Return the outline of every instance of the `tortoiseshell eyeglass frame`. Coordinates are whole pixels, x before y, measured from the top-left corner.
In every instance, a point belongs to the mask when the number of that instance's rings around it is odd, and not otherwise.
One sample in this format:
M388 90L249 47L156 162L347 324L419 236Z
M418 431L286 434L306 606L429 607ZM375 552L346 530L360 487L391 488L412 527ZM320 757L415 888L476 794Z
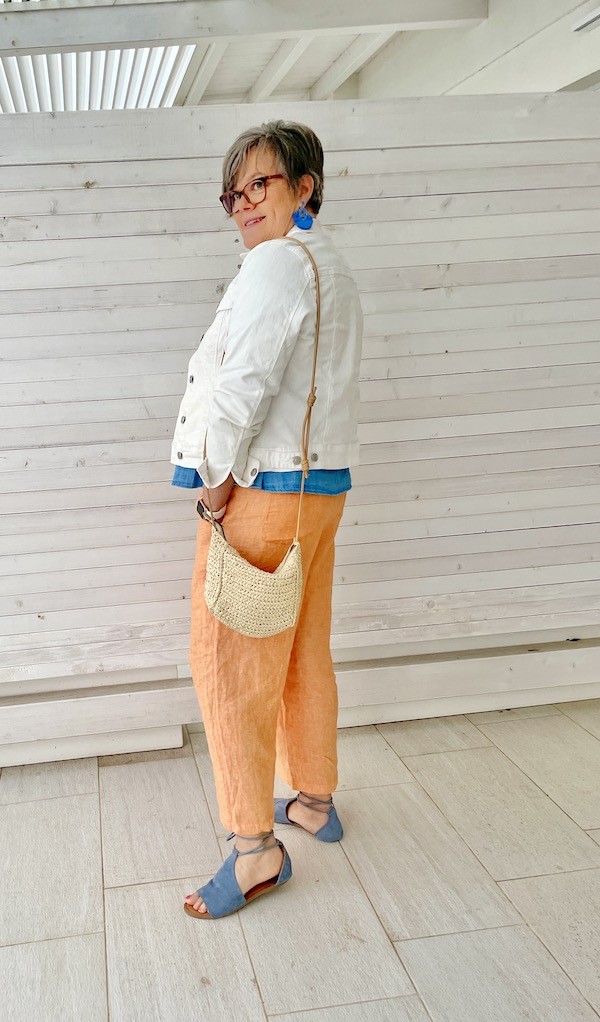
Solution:
M267 182L273 179L282 179L286 176L282 174L273 174L254 178L246 187L247 189L257 181L262 182L264 193L260 199L256 202L247 194L246 190L233 190L223 193L220 197L220 201L228 215L232 215L237 201L243 196L251 206L256 206L265 200L267 193Z

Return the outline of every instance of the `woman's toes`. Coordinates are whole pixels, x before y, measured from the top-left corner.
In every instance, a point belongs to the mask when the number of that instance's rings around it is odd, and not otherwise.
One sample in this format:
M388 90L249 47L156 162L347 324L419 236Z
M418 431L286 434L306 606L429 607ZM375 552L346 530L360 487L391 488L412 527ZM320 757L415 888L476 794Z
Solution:
M191 895L186 896L185 901L193 908L197 911L206 913L208 911L202 899L197 897L196 893L189 894Z

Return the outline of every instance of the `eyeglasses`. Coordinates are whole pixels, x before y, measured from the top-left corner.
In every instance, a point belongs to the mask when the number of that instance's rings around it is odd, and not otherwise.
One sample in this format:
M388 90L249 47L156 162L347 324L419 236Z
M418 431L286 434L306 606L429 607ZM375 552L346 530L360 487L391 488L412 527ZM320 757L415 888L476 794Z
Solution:
M267 182L273 179L284 178L284 174L273 174L255 178L247 185L245 190L240 191L236 190L227 191L220 196L220 200L226 212L231 216L238 201L243 197L253 206L260 204L266 198L267 190Z

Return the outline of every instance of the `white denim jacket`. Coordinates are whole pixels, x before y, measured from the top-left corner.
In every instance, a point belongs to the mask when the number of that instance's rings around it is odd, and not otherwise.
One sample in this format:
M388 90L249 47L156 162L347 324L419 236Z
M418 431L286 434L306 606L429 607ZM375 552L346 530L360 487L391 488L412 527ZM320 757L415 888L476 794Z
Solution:
M189 362L187 384L178 415L170 457L173 464L197 469L205 485L216 488L231 474L238 485L251 486L259 470L298 471L301 459L301 434L311 379L316 310L315 280L311 262L300 246L280 238L263 242L242 255L242 265L217 307L215 318ZM334 244L330 232L315 219L308 232L294 226L285 237L297 237L310 249L320 273L321 315L316 378L316 400L312 410L309 449L310 468L333 469L358 465L359 369L362 343L363 315L358 292L350 268ZM206 459L202 454L206 436Z

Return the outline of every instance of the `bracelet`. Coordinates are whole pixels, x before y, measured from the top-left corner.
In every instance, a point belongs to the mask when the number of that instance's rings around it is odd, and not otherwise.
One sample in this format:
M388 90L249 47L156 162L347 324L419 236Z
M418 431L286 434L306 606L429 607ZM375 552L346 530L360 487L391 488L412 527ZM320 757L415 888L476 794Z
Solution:
M224 513L227 507L227 504L225 504L217 511L213 512L213 517L217 518L223 513ZM202 499L200 502L206 511L210 514L210 510Z

